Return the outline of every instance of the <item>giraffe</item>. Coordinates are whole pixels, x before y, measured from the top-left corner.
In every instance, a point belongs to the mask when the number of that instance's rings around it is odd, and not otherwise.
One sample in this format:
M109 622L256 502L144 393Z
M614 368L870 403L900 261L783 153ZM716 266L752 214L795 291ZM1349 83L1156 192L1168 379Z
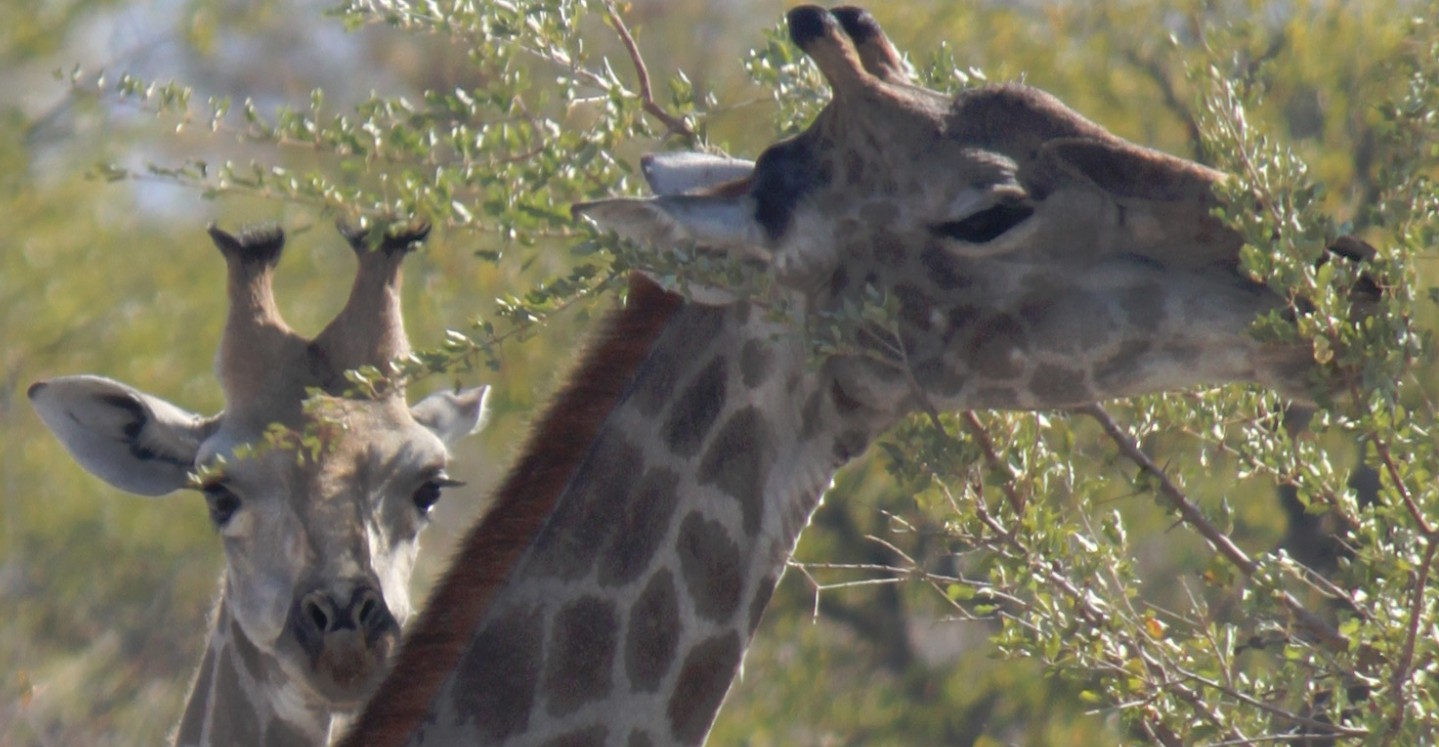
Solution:
M277 228L258 228L233 236L212 225L208 231L227 262L229 310L215 366L226 399L223 413L204 418L111 379L88 375L62 377L32 384L28 393L40 417L84 468L121 490L153 497L188 487L197 469L211 518L225 548L226 565L202 659L172 741L179 745L311 745L324 743L378 682L411 610L408 587L420 532L443 489L458 484L446 475L449 446L480 427L488 388L439 392L408 408L399 389L366 399L345 396L345 371L367 365L386 367L393 358L409 354L399 298L402 260L428 233L427 225L389 235L372 250L362 230L346 234L360 261L349 300L331 323L311 341L288 329L276 307L270 284L285 238ZM325 443L320 453L302 457L293 446L263 448L264 433L275 422L293 429L320 427ZM306 402L311 387L322 392Z
M487 518L477 524L407 638L395 666L340 744L346 747L409 745L696 745L704 742L787 560L836 470L902 417L925 410L1070 408L1100 400L1202 385L1251 381L1300 394L1314 365L1307 350L1252 338L1250 324L1285 301L1239 271L1240 238L1210 215L1218 172L1120 139L1039 90L1013 85L969 89L952 98L917 86L873 17L860 9L801 6L787 13L790 37L827 78L833 98L806 131L768 147L753 163L690 155L647 157L642 168L655 196L576 204L573 212L639 244L663 277L675 278L667 252L721 258L768 277L753 296L711 283L680 300L639 277L632 279L628 306L611 319L539 425ZM807 334L865 303L889 300L895 312L850 332L847 345L815 346Z

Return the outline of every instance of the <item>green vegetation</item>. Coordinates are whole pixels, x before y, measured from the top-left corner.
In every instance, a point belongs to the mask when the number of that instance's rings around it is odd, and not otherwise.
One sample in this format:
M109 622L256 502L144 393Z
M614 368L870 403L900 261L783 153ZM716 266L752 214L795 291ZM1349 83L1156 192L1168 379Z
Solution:
M1077 412L955 414L907 422L842 474L798 551L714 732L713 745L1113 744L1232 745L1334 733L1346 744L1439 744L1438 615L1439 447L1435 438L1435 249L1439 244L1439 2L1211 1L987 4L922 0L873 10L931 87L1020 79L1044 89L1121 135L1234 173L1225 217L1247 237L1246 267L1294 300L1298 314L1260 321L1254 333L1309 341L1343 395L1323 404L1302 429L1275 394L1243 386L1154 397ZM13 2L0 11L0 210L8 219L0 260L0 745L159 744L174 722L195 664L221 556L198 494L150 500L117 494L77 469L24 403L29 382L63 373L100 372L207 413L221 404L209 368L221 321L222 265L202 231L207 222L278 221L293 237L276 292L293 326L311 332L343 302L351 259L329 224L341 216L382 226L421 213L439 229L408 271L405 307L420 354L407 371L417 394L457 379L494 384L499 417L480 443L459 454L458 478L488 486L509 459L523 425L554 387L594 313L612 304L631 255L568 217L571 201L641 190L632 166L643 151L702 146L746 157L804 124L826 97L820 79L777 28L781 8L758 3L665 2L615 8L597 0L416 4L355 0L324 15L299 2L146 4L76 0L37 11ZM1354 268L1313 262L1335 237L1353 232L1379 250L1367 271L1388 293L1361 321L1349 311ZM485 494L442 503L418 580L424 587ZM1347 531L1349 549L1337 560L1317 552L1305 519ZM1378 481L1350 484L1359 464Z

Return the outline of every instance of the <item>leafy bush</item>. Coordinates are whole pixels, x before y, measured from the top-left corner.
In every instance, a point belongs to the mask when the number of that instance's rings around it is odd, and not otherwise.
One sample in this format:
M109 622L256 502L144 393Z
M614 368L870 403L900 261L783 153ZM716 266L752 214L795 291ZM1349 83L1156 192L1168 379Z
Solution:
M905 423L841 475L778 596L712 740L718 744L1240 744L1332 738L1359 744L1429 745L1439 739L1433 570L1439 545L1431 254L1438 242L1439 3L1402 1L1383 8L1317 1L1118 2L1008 7L922 2L875 10L932 88L1020 78L1049 90L1118 133L1229 171L1223 218L1246 237L1245 268L1292 300L1293 313L1258 321L1254 334L1307 341L1341 395L1310 413L1291 412L1274 393L1241 387L1171 394L1065 412L927 414ZM53 177L34 142L43 118L12 106L0 121L0 200L20 221L21 248L0 258L0 305L5 314L4 493L0 594L17 612L0 627L0 650L17 674L0 689L0 744L157 741L178 711L217 557L198 509L120 508L38 435L15 394L32 378L96 367L216 401L199 378L220 313L205 302L219 275L194 276L188 250L204 222L168 205L147 217L144 195L164 184L214 200L228 215L264 215L301 229L342 217L383 227L421 214L441 228L406 302L434 339L403 370L410 378L500 376L507 418L486 454L503 463L519 417L570 350L568 339L637 259L624 246L569 219L570 202L641 189L630 164L644 150L700 147L753 157L762 145L802 127L827 98L819 77L782 35L732 11L684 3L622 8L595 0L432 4L352 1L302 24L344 24L368 55L343 93L315 88L289 105L138 75L69 69L71 118L115 128L100 140L66 140ZM224 7L200 1L186 9L195 59L223 45ZM32 59L77 21L64 17L3 42L11 59ZM1350 233L1379 250L1361 276L1348 262L1316 263L1326 246ZM325 296L322 268L312 260L281 291ZM265 5L253 32L290 24L302 9ZM1352 313L1353 288L1371 281L1386 291L1371 310ZM370 73L406 93L355 95ZM100 160L90 173L118 189L74 178L78 159ZM171 323L202 308L212 322L178 331ZM135 266L137 241L166 259ZM102 204L118 220L72 218ZM356 382L373 386L381 372L360 371ZM258 71L284 60L245 60Z

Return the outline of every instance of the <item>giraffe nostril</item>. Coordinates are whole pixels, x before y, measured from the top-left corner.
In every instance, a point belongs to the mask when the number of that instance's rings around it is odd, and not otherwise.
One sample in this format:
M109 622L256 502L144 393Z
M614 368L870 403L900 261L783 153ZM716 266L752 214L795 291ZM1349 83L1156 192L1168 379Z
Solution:
M304 601L303 609L304 617L312 626L315 632L323 634L329 630L332 620L332 616L326 609L327 605L320 599L316 599L317 595L312 595Z
M356 592L351 603L356 627L367 636L377 635L388 629L395 627L396 623L382 597L378 591L372 588L365 588Z
M359 608L357 616L357 621L363 626L368 622L379 608L379 603L373 594L367 594L362 601Z

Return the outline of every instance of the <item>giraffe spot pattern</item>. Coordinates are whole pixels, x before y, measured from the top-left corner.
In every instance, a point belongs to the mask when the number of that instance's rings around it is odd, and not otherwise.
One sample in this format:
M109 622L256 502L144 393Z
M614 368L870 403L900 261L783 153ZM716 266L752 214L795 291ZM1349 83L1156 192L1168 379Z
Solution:
M541 747L603 747L608 736L608 729L603 725L596 725L588 727L581 728L545 741Z
M985 321L976 329L971 357L973 369L979 374L989 378L1008 379L1018 376L1022 370L1021 356L1029 349L1023 328L1013 316L999 315Z
M617 518L623 516L630 499L634 477L643 471L643 457L639 448L618 438L598 440L593 452L573 478L574 488L562 496L554 514L536 539L532 555L537 571L567 580L576 580L584 577L594 568L597 557L615 531Z
M953 396L965 385L966 379L959 369L958 365L941 358L931 358L915 365L913 369L913 374L916 381L925 391L941 393L948 396Z
M991 386L981 388L976 391L973 399L977 407L996 409L1005 408L1017 408L1022 406L1021 400L1018 391L1009 387Z
M677 544L680 568L697 614L711 621L721 623L729 621L739 607L743 584L739 547L729 536L724 526L718 522L706 519L698 513L690 513L681 524Z
M944 250L937 242L927 247L920 255L920 262L928 274L929 279L940 289L946 291L952 291L967 287L973 282L965 274L961 272L959 260Z
M959 304L949 310L947 316L948 328L944 336L944 343L950 343L956 335L969 329L972 324L981 316L982 312L980 308L966 304Z
M657 417L671 402L680 374L696 360L710 353L715 339L719 334L726 319L726 309L689 305L677 311L668 328L685 330L683 337L666 333L654 347L651 356L638 374L632 397L639 411L647 417Z
M528 610L517 608L503 612L474 638L456 670L456 678L453 688L453 712L467 715L472 721L477 742L496 742L521 733L527 728L535 701L543 650L542 638L543 622L539 607Z
M873 248L873 255L875 260L880 266L889 267L898 267L903 265L907 259L905 241L892 232L885 230L881 230L874 233L869 239L869 243Z
M722 355L709 363L694 379L675 402L662 428L662 437L673 453L682 457L690 457L696 454L713 426L724 404L726 391L727 359Z
M1152 349L1152 344L1145 340L1129 340L1122 344L1117 352L1111 357L1097 366L1094 371L1094 378L1096 385L1105 391L1115 391L1144 372L1138 363Z
M765 344L758 340L747 340L742 349L740 360L740 370L743 383L747 388L754 389L766 381L773 369L774 355Z
M739 635L733 631L711 637L697 644L686 657L667 707L673 741L682 744L698 744L704 739L740 663L742 648Z
M568 604L555 617L547 651L543 687L547 697L547 711L554 716L564 716L574 712L587 703L607 697L611 688L612 671L618 640L618 620L612 602L596 597L585 597Z
M1166 320L1166 308L1163 296L1154 287L1131 287L1118 292L1118 301L1127 321L1143 333L1156 333Z
M651 468L638 483L623 511L618 528L612 535L599 563L598 580L601 585L607 587L621 586L632 582L646 570L667 534L678 500L677 496L679 475L668 468Z
M934 306L933 300L917 285L906 283L901 283L896 286L894 291L900 302L900 318L910 326L921 331L928 331L931 326L930 313Z
M1076 405L1091 400L1093 396L1085 382L1083 371L1048 364L1044 364L1037 368L1030 382L1030 389L1043 401L1061 402Z
M712 485L738 501L741 507L744 531L751 536L758 532L762 513L763 489L773 448L773 439L769 427L757 407L749 406L732 415L711 442L700 464L698 476L701 484Z
M676 654L680 631L679 610L677 592L672 572L663 568L651 578L630 612L625 647L625 667L633 692L657 692L673 664Z

